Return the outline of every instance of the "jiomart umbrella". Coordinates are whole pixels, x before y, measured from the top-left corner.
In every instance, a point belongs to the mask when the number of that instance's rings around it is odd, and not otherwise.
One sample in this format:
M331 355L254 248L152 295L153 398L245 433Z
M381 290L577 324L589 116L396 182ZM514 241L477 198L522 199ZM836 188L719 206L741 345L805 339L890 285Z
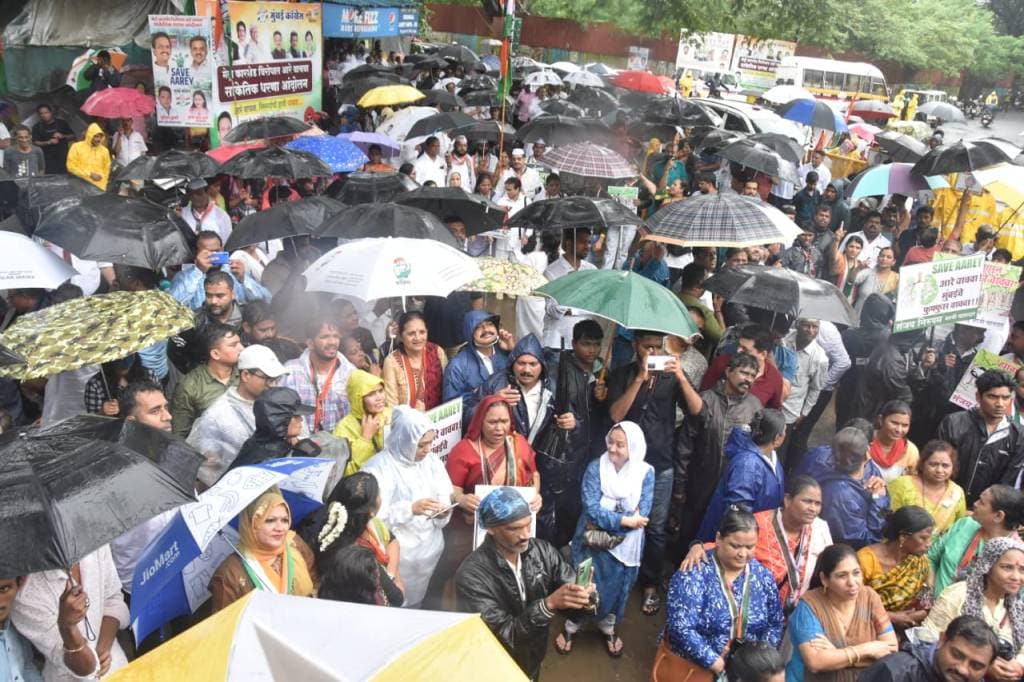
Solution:
M779 153L766 145L748 138L738 140L717 150L717 155L746 167L760 172L772 177L777 177L785 181L797 183L799 179L795 163L782 157Z
M208 178L215 176L218 172L219 167L217 162L207 154L180 150L169 150L156 155L146 155L139 157L120 170L114 178L117 182L138 180L139 181L180 178L185 179Z
M6 290L24 288L53 289L77 274L71 265L41 244L24 235L4 231L0 233L0 289Z
M506 225L511 228L526 228L542 230L560 230L605 228L623 225L643 225L644 221L637 214L613 199L575 196L561 198L549 199L533 202L510 216Z
M884 130L876 135L875 141L887 154L892 161L899 162L915 162L921 159L929 150L927 145L908 135L889 130Z
M704 281L704 289L723 296L729 302L747 305L798 318L825 320L842 324L857 326L857 316L849 302L839 289L830 283L792 270L754 265L747 265L734 268L728 268Z
M193 254L188 238L194 233L178 214L159 204L147 200L122 197L110 193L62 200L44 209L33 236L60 246L82 259L141 267L155 270L192 261Z
M329 186L326 191L327 196L338 200L347 206L353 206L359 204L377 203L390 201L399 194L417 189L419 185L407 175L395 172L378 173L374 172L357 172L350 175L342 181L336 181Z
M476 120L461 112L443 112L416 121L408 131L406 137L411 138L436 134L440 132L446 132L459 127L473 124Z
M470 236L484 232L501 228L507 214L504 208L477 194L470 194L458 187L421 187L415 190L394 197L394 203L410 206L427 211L442 220L452 216L462 220L466 227L466 234Z
M329 218L345 208L343 203L325 196L313 196L296 201L280 202L269 209L246 216L234 227L223 249L230 252L252 244L256 244L274 239L280 239L313 234L319 226Z
M459 287L458 291L467 291L500 294L511 296L527 296L546 283L547 279L534 268L526 263L514 263L504 259L483 256L475 259L483 276Z
M275 146L243 151L221 166L220 173L231 175L244 179L251 179L271 177L289 179L324 177L332 176L333 172L326 164L313 154L302 151L295 151Z
M838 132L843 132L848 128L838 113L824 102L818 100L796 99L781 106L778 112L782 117L811 127Z
M608 148L585 142L561 146L543 156L541 164L559 172L566 172L587 177L615 179L634 177L637 173L636 168L622 156Z
M190 679L229 682L252 682L256 680L302 680L306 682L338 682L358 679L373 682L426 682L471 679L486 669L488 678L505 682L526 682L527 678L478 614L412 610L276 594L269 591L255 590L109 676L110 682L179 682L185 669Z
M233 144L249 141L261 140L298 135L309 128L308 124L298 118L283 116L261 118L243 122L236 125L222 137L222 141Z
M611 81L613 85L624 89L642 92L662 94L666 92L664 84L652 73L645 71L621 71Z
M938 175L971 171L1006 162L1012 162L1015 156L1006 142L989 140L967 141L962 140L951 145L938 147L930 151L913 165L913 172L920 175Z
M380 86L369 91L358 100L358 106L366 108L394 106L412 103L424 99L423 93L410 85L396 84L394 85Z
M646 237L651 240L687 246L743 247L775 243L791 244L801 230L778 209L754 199L733 193L727 194L699 195L665 206L646 221L650 232Z
M193 313L168 294L157 290L141 292L120 291L74 299L19 317L0 337L0 343L28 361L23 364L0 368L0 375L22 379L41 378L90 365L119 359L172 336L194 325Z
M370 205L362 205L350 206L331 217L317 229L316 236L346 239L357 239L391 237L410 238L416 240L434 240L455 248L460 245L446 226L430 212L409 206L393 203L377 203Z
M423 296L446 296L458 287L480 278L482 274L474 259L454 247L429 239L389 238L358 239L343 244L323 255L304 272L308 291L323 291L367 301L398 297Z
M300 136L288 143L285 148L294 151L307 152L314 155L326 164L331 171L338 173L345 173L357 171L368 162L368 157L354 144L346 140L326 135L321 136Z
M155 103L153 98L144 94L133 88L116 87L95 91L84 103L81 108L84 113L101 118L131 118L137 116L145 116L151 114L155 111Z
M852 200L872 196L885 196L891 194L911 195L919 191L931 190L950 187L948 183L942 176L920 176L912 172L913 165L909 163L892 163L872 167L859 174L847 188L846 193L848 198Z
M686 307L672 291L661 285L631 271L603 270L580 270L558 278L537 289L534 293L552 298L561 306L590 313L613 321L629 329L643 329L689 338L700 333Z

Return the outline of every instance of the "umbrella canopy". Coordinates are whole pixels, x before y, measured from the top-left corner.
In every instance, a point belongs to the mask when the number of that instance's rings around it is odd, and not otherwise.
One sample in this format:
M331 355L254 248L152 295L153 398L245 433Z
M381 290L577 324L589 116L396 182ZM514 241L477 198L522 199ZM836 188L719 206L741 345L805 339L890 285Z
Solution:
M388 77L397 75L392 67L379 64L363 64L346 72L341 80L345 83L373 77Z
M601 77L596 74L589 71L581 70L569 73L563 77L563 82L568 85L579 86L586 86L598 88L602 88L605 84Z
M619 100L611 93L598 87L577 86L570 94L569 101L580 106L592 114L595 112L599 115L603 115L619 109Z
M717 150L717 155L721 157L773 177L777 177L789 182L798 183L799 179L795 163L782 157L778 152L766 145L750 139L739 139Z
M634 177L637 171L633 165L620 155L610 149L586 142L561 146L544 155L541 164L560 172L567 172L582 176L613 179Z
M850 114L857 115L866 120L879 120L883 121L897 116L897 114L888 102L880 100L859 100L850 107Z
M876 135L875 141L888 155L891 160L898 162L915 162L921 159L930 150L924 143L908 135L889 130L884 130Z
M483 140L492 142L496 142L503 137L510 139L515 136L516 132L511 125L492 120L487 120L483 121L477 121L470 125L462 126L453 130L451 134L458 135L465 135L469 141Z
M540 70L545 69L545 64L542 63L527 56L518 56L512 58L511 65L514 70L524 73L529 73Z
M801 87L793 85L779 85L771 88L760 95L761 98L768 102L775 104L784 104L794 100L801 99L814 100L814 95Z
M293 117L278 116L274 117L265 117L240 123L236 125L222 137L222 141L233 144L249 141L262 140L297 135L307 130L310 126L303 121Z
M841 324L856 326L857 316L849 302L839 289L830 283L789 269L747 265L734 268L728 268L704 281L704 289L724 296L727 302L751 306L794 317L829 321Z
M1015 155L1011 153L1007 143L982 140L976 141L961 141L951 145L938 147L930 151L913 165L913 172L920 175L937 175L972 171L1005 162L1012 162Z
M613 76L621 71L600 62L592 62L584 65L583 69L601 76Z
M655 331L687 338L700 334L687 309L672 291L632 271L603 270L580 270L558 278L537 289L535 293L553 298L559 305L576 310L584 311L613 321L628 329L639 329Z
M331 176L334 172L316 156L308 152L292 150L274 146L265 148L246 150L236 155L219 169L221 173L245 179L274 177L288 179L323 177Z
M647 222L651 233L646 237L652 240L689 246L743 247L775 243L790 244L800 233L800 229L779 210L771 206L741 195L731 193L694 196L661 208Z
M76 438L73 431L66 430L55 439L64 441L61 447L53 448L41 444L36 453L28 452L35 443L17 438L0 448L0 539L5 549L0 558L0 570L5 575L19 576L46 570L67 569L83 557L145 521L193 499L190 486L182 487L172 474L144 455L120 443ZM204 458L197 452L183 444L177 451L191 469L193 478ZM11 448L18 454L7 457ZM61 430L63 421L54 426Z
M396 141L385 135L375 132L368 132L356 131L349 133L341 133L336 136L342 139L346 139L354 144L367 154L370 146L377 145L381 148L382 154L385 158L397 155L402 146Z
M131 118L137 116L145 116L155 112L155 102L152 96L147 96L134 88L116 87L96 91L88 97L81 108L84 113L101 118Z
M541 70L529 74L523 80L523 84L533 87L552 86L562 87L563 83L562 79L554 72L549 70Z
M527 296L547 282L546 278L534 268L526 263L514 263L504 259L483 256L475 259L482 273L480 278L458 287L457 291L467 291L500 294L511 296Z
M645 71L620 71L611 81L613 85L629 90L641 92L664 94L666 91L664 84L652 73Z
M948 122L963 122L965 119L963 112L955 106L946 102L935 101L928 102L918 107L917 112Z
M695 102L674 97L656 97L645 103L636 110L634 116L645 123L658 123L688 127L702 125L716 126L716 122L705 108Z
M473 90L464 92L460 95L466 106L475 107L502 107L502 98L498 91L493 90ZM514 105L512 98L504 97L506 108L511 109Z
M469 92L480 91L491 91L496 89L498 85L497 81L492 77L485 74L479 74L472 76L468 76L459 81L458 87L460 96L465 97Z
M395 84L393 85L379 86L369 91L358 100L358 106L366 108L394 106L412 103L424 99L424 94L410 85Z
M399 142L404 141L413 125L420 120L437 114L439 112L433 107L411 106L398 111L378 126L377 132Z
M408 55L406 58L406 63L412 62L415 69L422 71L428 71L435 68L440 69L446 69L449 65L448 61L436 55L424 55ZM414 62L412 58L417 58Z
M308 291L323 291L368 301L394 297L423 296L446 296L458 287L480 278L482 274L474 259L454 247L429 239L389 238L379 239L358 239L341 245L323 255L304 272Z
M117 182L131 181L135 180L140 181L179 178L189 179L213 177L218 173L218 163L208 155L201 152L193 152L177 150L169 150L154 156L148 155L139 157L120 170L114 178Z
M622 225L643 225L644 221L632 211L613 199L575 196L542 200L530 204L510 216L506 225L511 228L528 228L542 230L559 230L607 228Z
M311 599L256 590L109 676L110 682L178 682L182 670L188 670L191 678L237 682L296 679L323 682L338 680L372 680L376 682L425 682L444 679L470 679L484 669L491 678L511 682L526 682L527 678L478 615L388 608L322 599Z
M557 99L549 99L540 103L539 108L546 114L565 116L573 118L582 118L587 114L581 107L565 100Z
M461 112L443 112L416 121L408 131L406 138L411 138L436 134L440 132L446 132L462 126L471 125L477 120Z
M193 255L187 236L193 232L179 215L154 202L108 194L65 199L44 210L33 235L68 250L81 259L142 267L154 270L191 261Z
M55 289L77 273L71 266L46 247L26 236L12 232L0 232L0 285L4 290L22 288Z
M141 554L133 576L131 618L137 642L174 617L191 613L209 598L208 578L196 580L194 576L205 575L210 576L230 553L238 538L237 531L229 525L248 505L272 486L278 486L289 505L293 524L297 524L310 512L321 506L324 490L335 464L334 459L300 458L295 457L270 460L256 465L236 467L230 470L210 488L179 509L165 529Z
M847 188L846 195L852 200L870 196L884 196L890 194L910 195L920 191L948 188L949 184L940 176L922 176L912 173L913 165L909 163L892 163L871 167L859 174Z
M44 209L63 200L72 198L101 195L103 191L91 183L75 176L67 175L44 175L18 179L14 181L18 188L18 199L16 209L17 219L29 234L37 225Z
M882 129L870 124L864 123L854 123L849 125L850 132L865 140L869 143L873 143L877 134L881 132Z
M547 144L557 146L591 140L591 132L581 122L578 118L572 118L551 114L546 114L534 118L520 128L515 136L525 143L531 143L542 138Z
M776 152L785 159L795 164L801 164L804 153L804 148L799 142L784 134L767 132L753 134L748 139L763 144Z
M206 152L206 154L220 164L226 163L242 152L251 150L267 148L265 143L256 141L236 144L222 144L215 149Z
M466 226L467 235L473 235L492 230L500 229L507 214L504 208L477 194L471 194L458 187L422 187L394 197L394 203L410 206L427 211L443 221L452 215L460 218Z
M285 145L285 149L294 151L307 152L319 158L332 171L345 173L357 171L369 160L360 148L347 140L327 135L321 136L300 136Z
M582 72L582 69L577 65L571 62L565 61L558 61L550 64L549 68L556 71L567 74Z
M795 99L783 105L778 112L781 117L815 128L843 132L848 128L845 123L836 111L822 101L803 99Z
M339 200L348 207L361 204L387 202L392 200L396 195L417 189L419 185L408 176L397 172L381 173L362 172L350 174L344 181L337 181L329 186L326 193L329 197Z
M438 50L437 56L442 58L453 64L459 64L470 65L479 62L479 58L475 52L465 46L456 44L453 44L445 46Z
M22 316L0 336L0 342L14 353L26 358L26 363L0 368L0 375L21 379L40 378L90 365L119 359L192 327L194 323L192 312L168 294L157 290L141 292L120 291L74 299Z
M354 105L367 93L376 88L392 85L408 84L408 81L393 73L387 73L380 75L347 82L340 86L333 86L332 91L335 102L342 105L339 109L339 113L349 105Z
M293 201L281 202L264 211L260 211L243 218L232 231L224 247L229 252L252 244L256 244L274 239L280 239L314 234L317 228L329 218L345 208L343 203L325 196L314 196Z
M419 103L426 106L436 106L444 111L448 111L466 106L465 101L457 95L442 89L432 89L425 92L423 100Z
M709 126L701 126L692 129L690 139L695 151L701 152L705 150L717 150L726 146L740 139L747 139L746 135L738 131L731 131Z
M996 200L1006 204L1017 211L1024 209L1024 167L1018 165L1003 163L975 171L972 174L976 182L992 193Z
M444 224L430 212L409 206L389 202L370 205L349 206L333 216L320 226L316 233L316 237L328 237L344 239L357 239L395 237L438 241L454 248L459 247L459 243Z

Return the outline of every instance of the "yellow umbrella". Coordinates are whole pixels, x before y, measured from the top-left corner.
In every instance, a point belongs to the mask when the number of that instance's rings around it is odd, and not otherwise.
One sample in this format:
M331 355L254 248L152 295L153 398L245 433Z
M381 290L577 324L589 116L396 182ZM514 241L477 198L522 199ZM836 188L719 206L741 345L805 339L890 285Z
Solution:
M424 98L425 94L412 86L401 84L376 87L366 92L357 103L359 107L368 108L400 105L413 103Z
M993 194L996 200L1014 209L1024 205L1024 167L1008 163L1002 163L990 167L973 171L972 176L985 190Z

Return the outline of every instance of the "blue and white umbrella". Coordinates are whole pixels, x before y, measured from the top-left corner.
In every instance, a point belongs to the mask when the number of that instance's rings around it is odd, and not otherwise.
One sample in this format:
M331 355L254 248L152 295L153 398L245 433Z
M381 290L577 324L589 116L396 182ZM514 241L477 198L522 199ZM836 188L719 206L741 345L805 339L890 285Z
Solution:
M369 159L358 146L347 140L327 135L301 136L285 145L287 149L309 152L321 159L332 171L344 173L358 171Z
M171 522L141 555L133 577L131 616L136 642L140 642L149 634L177 616L190 614L209 598L208 584L213 574L228 555L233 551L238 539L238 532L229 525L249 504L274 485L279 486L291 509L293 525L322 505L325 488L336 462L331 459L305 458L282 458L230 470L211 488L199 496L198 501L180 507Z

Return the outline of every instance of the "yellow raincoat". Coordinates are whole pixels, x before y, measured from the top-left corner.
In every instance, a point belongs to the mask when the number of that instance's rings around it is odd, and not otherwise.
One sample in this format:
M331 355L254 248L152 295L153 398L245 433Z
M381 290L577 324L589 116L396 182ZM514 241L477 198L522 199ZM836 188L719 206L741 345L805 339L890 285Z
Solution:
M111 165L111 155L105 144L105 135L98 123L91 123L87 129L84 139L71 145L68 153L66 166L69 173L79 177L106 191ZM91 141L96 134L104 135L99 145L94 146ZM99 181L90 177L91 172L101 176Z
M377 433L370 439L364 438L362 432L362 420L366 415L363 398L383 385L382 379L362 370L355 370L350 374L347 385L347 389L351 410L335 427L334 435L346 439L350 446L351 456L345 470L345 476L356 473L372 457L384 447L385 428L390 424L392 407L386 407L380 416L380 423Z
M913 121L915 116L918 105L919 99L917 94L914 94L911 98L907 107L906 120Z

